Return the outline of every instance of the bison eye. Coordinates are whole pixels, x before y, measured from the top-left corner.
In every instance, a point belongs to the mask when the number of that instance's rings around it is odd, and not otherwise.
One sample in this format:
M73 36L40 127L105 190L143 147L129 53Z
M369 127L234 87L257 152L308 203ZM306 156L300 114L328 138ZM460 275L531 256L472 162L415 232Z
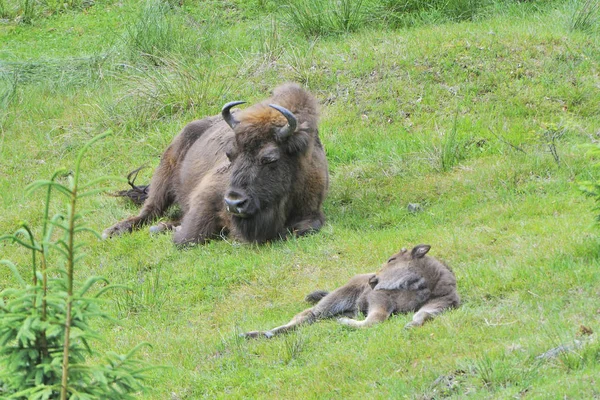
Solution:
M388 260L388 264L389 263L396 260L396 257L392 257Z
M231 150L227 150L225 153L227 157L231 162L232 160L234 155L232 151Z
M260 163L263 165L273 163L279 160L279 157L275 155L268 155L260 158Z

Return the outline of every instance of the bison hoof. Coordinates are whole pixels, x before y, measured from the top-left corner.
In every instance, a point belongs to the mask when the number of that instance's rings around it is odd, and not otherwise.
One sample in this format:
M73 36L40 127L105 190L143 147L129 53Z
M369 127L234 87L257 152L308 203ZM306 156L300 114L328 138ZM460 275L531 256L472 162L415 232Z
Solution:
M155 234L171 230L177 232L181 229L181 225L175 225L175 223L171 222L159 222L158 224L150 227L149 230L151 234Z
M166 231L170 229L168 225L163 222L161 222L156 225L152 226L149 228L149 232L152 234L157 234Z
M101 236L104 240L115 236L119 236L125 233L130 233L133 229L133 224L129 221L124 221L119 223L118 223L111 227L104 230Z

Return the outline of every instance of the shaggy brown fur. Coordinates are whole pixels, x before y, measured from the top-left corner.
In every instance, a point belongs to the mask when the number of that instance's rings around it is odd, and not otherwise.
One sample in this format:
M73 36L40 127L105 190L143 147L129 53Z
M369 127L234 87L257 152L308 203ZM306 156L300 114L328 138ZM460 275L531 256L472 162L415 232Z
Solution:
M309 324L318 320L343 315L338 321L343 324L353 327L366 327L386 320L394 313L416 312L411 322L406 325L407 328L418 326L445 310L459 306L460 298L456 289L456 280L454 274L446 265L432 257L425 255L430 250L430 245L418 245L409 252L405 249L394 255L385 263L379 272L359 275L355 276L345 285L332 292L317 291L307 295L307 301L318 302L315 306L296 315L289 323L267 331L252 331L242 335L246 337L271 337L295 328L302 324ZM360 311L367 317L361 321L353 319Z
M285 84L275 89L270 99L230 115L226 104L222 115L209 117L189 123L173 141L164 153L150 184L148 196L138 216L128 218L105 230L102 236L109 237L128 232L164 214L174 202L182 209L182 221L172 221L152 227L151 232L171 228L175 230L174 243L181 244L203 242L223 232L229 232L241 240L249 242L261 242L284 237L290 232L300 235L320 229L324 222L322 206L328 187L327 161L318 134L318 115L316 99L296 84ZM284 111L290 113L291 117L284 115Z

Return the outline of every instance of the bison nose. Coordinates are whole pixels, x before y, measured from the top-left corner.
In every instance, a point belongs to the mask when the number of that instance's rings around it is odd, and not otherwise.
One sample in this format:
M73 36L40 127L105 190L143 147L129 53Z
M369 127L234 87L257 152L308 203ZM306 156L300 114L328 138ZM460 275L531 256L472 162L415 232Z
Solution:
M226 205L227 211L233 214L240 216L244 216L247 210L249 202L248 198L244 196L234 195L228 194L224 199Z

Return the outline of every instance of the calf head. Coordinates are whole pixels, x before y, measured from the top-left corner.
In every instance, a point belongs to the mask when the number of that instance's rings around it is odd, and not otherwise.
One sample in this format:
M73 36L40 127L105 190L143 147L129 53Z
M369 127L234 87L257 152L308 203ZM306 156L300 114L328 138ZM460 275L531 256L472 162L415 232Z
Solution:
M390 290L407 289L415 290L424 284L420 276L411 272L410 267L420 262L431 248L431 246L422 244L416 246L409 252L405 247L397 253L390 257L386 263L382 267L369 281L369 285L374 289Z
M224 205L231 217L233 227L242 238L249 241L261 242L285 235L285 225L289 197L299 169L299 156L306 151L310 137L307 133L303 133L294 114L287 109L275 104L258 104L234 115L230 113L230 108L244 102L231 102L224 106L222 112L223 118L235 132L235 139L225 153L230 161L230 181L224 197Z

